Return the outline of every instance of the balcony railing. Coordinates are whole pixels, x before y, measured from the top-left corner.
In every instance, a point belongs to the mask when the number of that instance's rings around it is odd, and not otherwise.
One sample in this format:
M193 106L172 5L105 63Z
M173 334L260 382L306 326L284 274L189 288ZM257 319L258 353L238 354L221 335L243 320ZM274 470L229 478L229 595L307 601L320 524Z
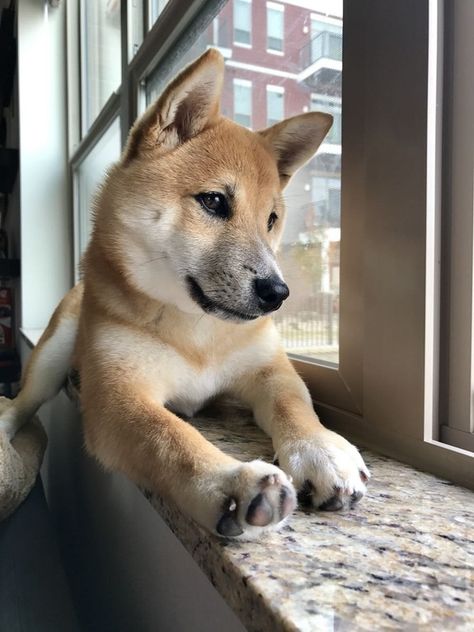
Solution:
M338 61L342 61L342 34L326 31L322 31L313 37L300 51L300 61L302 70L306 68L320 59L324 58Z

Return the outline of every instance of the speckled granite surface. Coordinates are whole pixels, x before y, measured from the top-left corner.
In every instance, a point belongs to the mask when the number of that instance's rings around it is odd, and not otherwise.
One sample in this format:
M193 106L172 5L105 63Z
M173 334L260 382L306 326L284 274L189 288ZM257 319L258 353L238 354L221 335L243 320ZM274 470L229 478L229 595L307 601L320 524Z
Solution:
M342 514L298 510L282 529L254 542L225 541L210 535L182 516L177 509L154 496L151 501L250 632L361 630L374 632L387 629L445 631L474 631L474 493L457 487L394 461L364 451L364 457L372 473L368 496L354 509ZM246 413L229 407L193 421L206 437L229 453L244 460L259 458L272 460L271 442L255 426Z

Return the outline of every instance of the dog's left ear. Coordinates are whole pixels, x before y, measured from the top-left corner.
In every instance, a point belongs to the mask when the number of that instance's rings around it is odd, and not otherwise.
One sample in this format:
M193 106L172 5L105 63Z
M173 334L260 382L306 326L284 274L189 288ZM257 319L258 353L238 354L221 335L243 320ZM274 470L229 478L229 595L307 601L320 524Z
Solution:
M180 73L168 86L156 102L150 106L144 114L133 126L124 152L123 161L126 164L141 154L151 150L167 152L190 139L217 122L219 115L224 72L224 59L216 49L210 49Z
M331 127L334 118L329 114L318 112L310 112L286 119L268 128L257 132L269 143L270 148L276 159L280 176L280 180L282 188L287 184L292 175L312 157L318 148Z

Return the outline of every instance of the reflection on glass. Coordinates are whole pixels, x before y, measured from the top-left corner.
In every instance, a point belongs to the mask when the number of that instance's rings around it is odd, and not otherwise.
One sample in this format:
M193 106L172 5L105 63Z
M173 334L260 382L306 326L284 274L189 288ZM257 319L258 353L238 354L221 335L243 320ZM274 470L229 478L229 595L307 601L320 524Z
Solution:
M198 37L186 36L166 65L160 67L147 83L147 98L149 102L157 97L170 77L210 46L218 47L226 59L226 72L222 108L223 114L252 129L259 129L292 115L313 110L330 112L334 117L334 125L315 157L296 175L284 193L288 211L286 227L280 250L279 260L291 293L283 308L273 316L288 352L332 362L338 362L339 334L340 185L341 152L342 0L292 0L288 2L251 2L247 0L230 0Z
M82 131L83 135L87 132L112 93L121 85L121 57L120 0L81 0L81 51L82 63L81 76L83 116L82 121Z
M92 228L91 219L94 197L97 193L98 187L103 180L108 167L119 159L121 150L120 121L117 117L76 169L75 178L78 200L78 214L77 219L78 227L78 250L81 255L87 246Z

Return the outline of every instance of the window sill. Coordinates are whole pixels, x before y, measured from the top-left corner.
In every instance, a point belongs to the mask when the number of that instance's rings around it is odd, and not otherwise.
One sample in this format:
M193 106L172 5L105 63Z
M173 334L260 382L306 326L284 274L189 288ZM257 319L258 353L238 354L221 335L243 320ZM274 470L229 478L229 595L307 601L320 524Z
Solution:
M287 525L257 541L235 541L212 536L181 514L176 507L155 495L145 493L146 497L201 568L229 606L233 609L249 632L260 630L286 631L341 628L359 631L393 627L408 629L428 626L434 632L455 628L472 629L474 624L472 573L474 568L472 525L474 521L474 493L466 489L364 449L364 457L372 475L367 497L354 509L343 513L315 512L301 509L294 513ZM271 442L254 424L249 413L241 409L222 403L191 422L207 438L225 452L242 460L260 458L271 460L273 456ZM78 398L71 381L66 389L73 400Z
M405 628L428 624L432 630L445 630L454 626L474 627L474 613L468 604L472 601L472 572L474 557L470 557L466 546L472 542L471 526L474 520L474 493L387 458L364 450L364 457L373 474L368 495L357 508L346 513L317 513L299 510L279 532L273 532L260 541L246 542L223 540L211 536L182 516L177 509L154 495L148 498L210 579L213 584L249 630L305 630L338 627L354 630L366 630L395 625ZM270 442L253 423L246 413L225 407L217 417L225 422L202 416L192 423L209 439L229 454L245 460L261 457L270 460L273 455Z

